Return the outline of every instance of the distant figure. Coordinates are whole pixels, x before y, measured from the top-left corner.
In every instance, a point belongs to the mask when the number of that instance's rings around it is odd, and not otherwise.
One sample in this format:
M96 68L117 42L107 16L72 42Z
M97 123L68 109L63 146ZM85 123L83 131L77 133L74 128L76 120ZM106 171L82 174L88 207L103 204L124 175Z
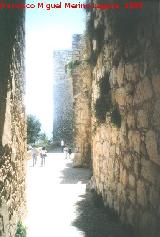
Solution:
M61 147L63 153L64 146L64 142L65 141L61 140Z
M68 147L66 146L65 145L63 150L65 155L65 159L67 159L68 151Z
M72 152L71 148L68 149L68 153L69 159Z
M36 147L33 147L31 151L32 155L33 164L33 168L36 164L37 162L37 152Z
M46 149L47 148L43 147L40 154L41 160L41 166L44 166L45 164L45 159L47 155L46 153L47 153Z

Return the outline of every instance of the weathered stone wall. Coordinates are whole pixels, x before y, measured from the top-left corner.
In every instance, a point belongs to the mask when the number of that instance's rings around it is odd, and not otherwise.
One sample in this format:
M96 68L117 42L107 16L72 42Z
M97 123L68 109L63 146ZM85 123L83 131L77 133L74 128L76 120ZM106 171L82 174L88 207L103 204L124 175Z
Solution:
M93 66L92 99L92 130L93 174L95 181L97 192L101 194L106 205L116 210L123 222L130 224L134 227L137 236L157 237L160 233L160 150L159 148L160 140L160 44L159 40L160 34L160 5L158 1L153 2L145 0L143 9L135 10L116 10L108 11L94 10L90 13L90 19L88 23L88 31L91 42L92 49L90 57L90 61Z
M85 61L85 56L84 49L85 41L84 37L80 34L72 34L72 50L55 50L53 58L54 60L54 112L53 135L53 140L59 142L62 138L66 144L70 143L71 145L74 142L75 147L78 153L78 160L76 159L76 165L81 166L84 160L85 162L85 166L88 162L90 154L90 139L89 134L91 117L90 112L91 98L90 94L91 90L91 82L86 81L86 78L91 77L89 74L90 73L89 66ZM83 89L81 94L81 84ZM73 116L74 118L74 126L73 123ZM83 64L79 63L83 61Z
M72 52L71 50L55 50L53 55L54 63L54 113L53 134L53 138L54 142L59 142L59 144L62 139L67 143L72 143L73 139L73 100L72 83L70 79L67 75L66 67L67 63L71 60Z
M70 70L70 74L72 79L73 89L73 98L74 104L73 102L74 126L74 144L75 148L74 166L77 167L86 166L90 165L91 161L90 156L91 158L91 82L92 84L91 77L91 68L87 61L88 50L87 45L89 48L89 43L85 37L80 34L78 38L72 47L73 49L72 63L72 67Z
M23 75L24 69L23 57L24 47L24 10L19 10L3 9L0 14L0 30L1 34L0 41L0 117L1 115L0 124L0 236L7 237L11 236L14 237L18 221L24 217L25 209L25 174L26 134L25 116L23 103L24 85L24 79Z

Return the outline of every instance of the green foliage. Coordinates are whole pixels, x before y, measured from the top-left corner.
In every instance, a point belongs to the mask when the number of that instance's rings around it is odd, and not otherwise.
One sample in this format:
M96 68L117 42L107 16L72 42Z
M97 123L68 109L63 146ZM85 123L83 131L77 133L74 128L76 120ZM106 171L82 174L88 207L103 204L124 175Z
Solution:
M70 70L72 70L76 68L76 66L80 65L81 61L79 60L73 60L75 61L71 61L67 64L67 68Z
M41 129L41 124L38 119L34 116L32 115L28 115L27 118L27 143L30 144L35 143L39 138L40 133Z
M25 228L20 220L17 225L17 228L15 237L27 237L27 233L26 226Z
M51 146L51 141L46 134L47 133L40 133L39 135L39 139L37 143L35 144L38 146L42 147L46 147L47 148L50 144Z

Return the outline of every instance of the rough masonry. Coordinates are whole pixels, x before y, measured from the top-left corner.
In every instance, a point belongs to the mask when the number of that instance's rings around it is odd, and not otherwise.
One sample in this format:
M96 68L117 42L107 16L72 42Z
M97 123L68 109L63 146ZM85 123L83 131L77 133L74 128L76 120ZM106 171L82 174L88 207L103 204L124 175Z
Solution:
M73 34L72 37L72 47L71 49L61 50L55 50L53 54L54 75L54 90L53 94L54 106L54 111L53 134L53 142L59 144L62 139L66 142L64 143L70 145L73 143L73 115L74 117L73 110L73 85L72 80L70 77L70 70L72 70L74 66L74 62L79 60L80 56L80 53L83 47L84 46L80 43L81 41L82 35L80 34Z
M24 46L24 12L22 9L18 10L14 9L2 9L0 15L0 30L1 34L0 41L0 117L1 115L0 124L0 236L5 237L14 237L18 221L23 219L25 212L25 172L26 166L25 162L26 146L26 128L23 96L24 94L24 64L23 60Z
M91 166L91 158L90 160L91 154L91 80L89 80L91 77L91 67L87 61L88 54L90 47L89 42L85 36L84 38L81 34L81 37L78 42L77 46L73 50L72 62L72 66L70 69L70 73L72 81L73 89L73 102L74 133L74 145L76 149L75 151L74 166L75 167Z
M102 195L105 205L116 211L122 221L126 224L130 224L135 230L136 236L155 237L159 236L160 232L160 146L160 40L160 5L158 1L144 1L143 8L129 10L122 8L118 10L109 10L105 11L94 9L87 11L87 28L86 35L90 42L90 50L87 61L91 67L90 77L87 70L85 81L81 80L81 75L77 75L77 84L74 89L74 93L81 88L79 93L83 94L85 85L88 84L92 94L86 99L82 108L79 102L75 109L85 115L86 107L89 99L91 104L91 131L89 128L89 123L86 123L88 127L88 145L91 141L91 146L93 177L94 184L97 192ZM83 124L83 119L86 116L82 116L79 123ZM84 60L77 68L77 74L79 67L83 65ZM121 1L122 6L125 1ZM77 125L78 133L80 130Z
M54 112L53 133L53 139L54 143L59 143L62 139L67 143L72 143L73 137L73 106L72 85L71 81L67 76L66 66L69 61L71 60L72 52L71 50L55 50L53 55L54 71L54 94L53 98L54 100Z

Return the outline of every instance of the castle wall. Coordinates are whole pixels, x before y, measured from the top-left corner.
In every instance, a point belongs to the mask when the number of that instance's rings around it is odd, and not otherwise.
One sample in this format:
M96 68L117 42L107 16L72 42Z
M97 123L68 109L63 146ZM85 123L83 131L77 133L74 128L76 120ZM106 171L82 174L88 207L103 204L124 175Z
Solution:
M66 70L66 66L67 64L70 60L72 55L72 51L70 50L56 50L53 57L54 61L54 113L53 134L54 143L55 142L59 142L59 144L62 139L67 143L72 143L73 137L72 131L73 129L73 107L72 88L72 84L70 79L68 78Z
M123 223L130 224L134 229L137 236L157 237L160 232L160 201L160 151L159 147L160 129L160 72L159 68L160 56L160 45L159 41L160 35L160 7L159 2L144 1L144 5L142 9L135 9L129 10L124 8L104 11L97 9L88 10L86 36L90 42L90 46L87 46L88 52L84 51L78 65L73 69L73 82L75 125L78 134L74 139L79 139L77 143L82 144L91 143L92 164L93 176L92 180L96 190L103 198L105 205L116 211ZM83 154L83 148L79 148L84 159L82 163L85 164L87 153ZM92 94L90 96L84 96L86 91ZM88 134L87 139L84 136L85 132ZM90 116L91 122L87 122ZM90 65L88 70L87 63ZM123 0L120 4L124 4Z
M0 30L1 34L0 41L0 117L1 115L0 124L0 236L4 237L15 236L16 229L18 221L23 220L26 205L25 194L26 152L26 125L25 120L24 102L23 98L24 94L24 24L24 11L22 10L1 9L0 20Z

